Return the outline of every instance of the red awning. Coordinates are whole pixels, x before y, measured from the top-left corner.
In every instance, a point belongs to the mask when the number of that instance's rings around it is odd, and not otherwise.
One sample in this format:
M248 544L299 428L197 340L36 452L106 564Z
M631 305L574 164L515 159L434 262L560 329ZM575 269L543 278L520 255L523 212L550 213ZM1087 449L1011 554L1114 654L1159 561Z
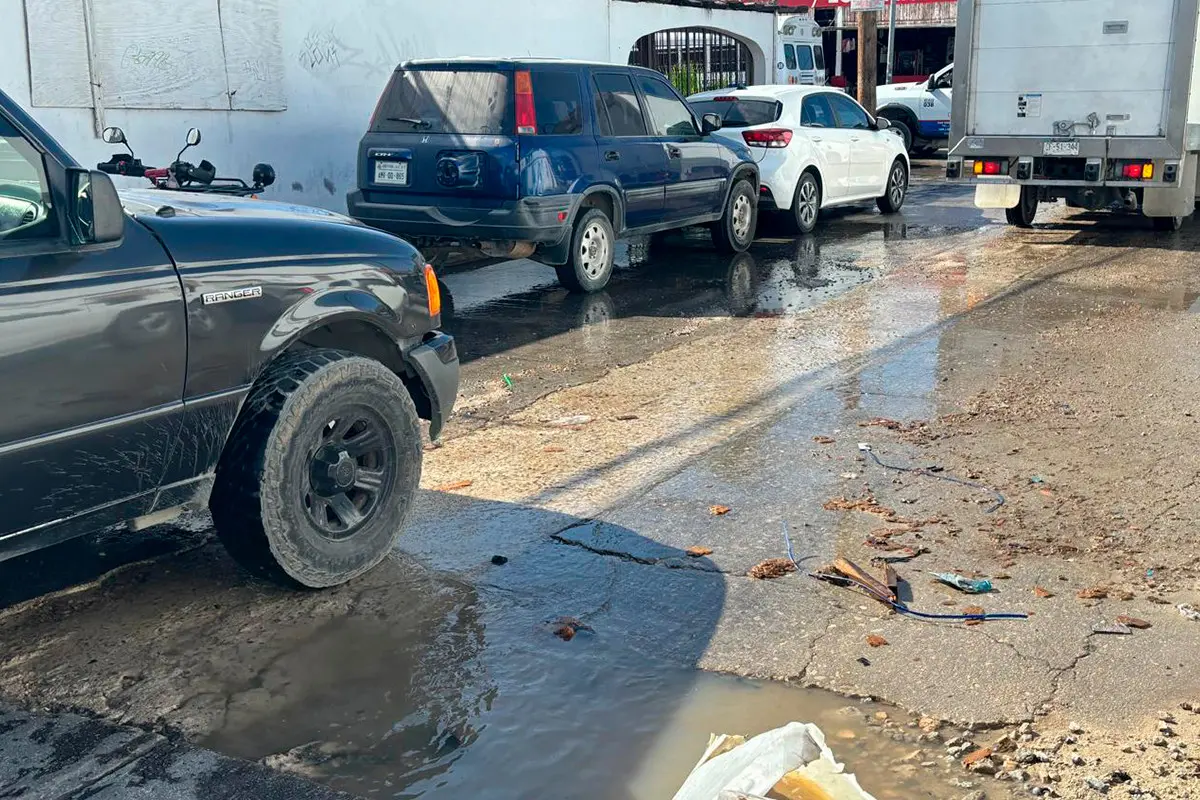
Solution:
M747 0L751 2L756 2L768 5L772 4L781 9L796 8L835 9L839 7L849 7L851 0ZM934 3L953 3L957 0L896 0L899 5ZM885 0L885 4L891 1Z

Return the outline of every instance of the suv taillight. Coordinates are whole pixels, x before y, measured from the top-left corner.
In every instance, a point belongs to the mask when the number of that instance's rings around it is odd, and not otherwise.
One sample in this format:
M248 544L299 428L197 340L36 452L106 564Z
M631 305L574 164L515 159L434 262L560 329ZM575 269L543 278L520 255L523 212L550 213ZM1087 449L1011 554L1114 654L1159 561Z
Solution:
M754 147L779 148L787 147L794 133L788 129L756 129L743 131L743 138L747 145Z
M537 124L531 75L529 71L523 70L515 72L515 92L516 126L518 135L535 135L537 131Z

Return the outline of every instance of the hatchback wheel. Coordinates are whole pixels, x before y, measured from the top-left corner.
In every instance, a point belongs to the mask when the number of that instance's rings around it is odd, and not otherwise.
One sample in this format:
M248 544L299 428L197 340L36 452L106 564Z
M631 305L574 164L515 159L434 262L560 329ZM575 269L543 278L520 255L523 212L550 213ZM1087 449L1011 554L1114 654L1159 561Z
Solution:
M611 279L614 263L615 236L612 224L604 212L593 208L582 213L576 223L572 237L572 245L568 262L556 268L559 281L567 289L577 292L593 292L604 288Z
M755 237L758 210L752 184L745 180L739 180L732 188L723 218L712 225L711 229L713 241L719 251L729 254L743 252L749 248Z
M908 183L908 170L902 158L897 158L890 169L886 183L885 194L877 199L877 205L881 211L886 214L897 213L903 205L907 193Z
M806 234L813 232L819 218L821 202L821 192L820 187L814 175L810 172L805 172L798 182L793 202L793 215L794 227L799 233Z

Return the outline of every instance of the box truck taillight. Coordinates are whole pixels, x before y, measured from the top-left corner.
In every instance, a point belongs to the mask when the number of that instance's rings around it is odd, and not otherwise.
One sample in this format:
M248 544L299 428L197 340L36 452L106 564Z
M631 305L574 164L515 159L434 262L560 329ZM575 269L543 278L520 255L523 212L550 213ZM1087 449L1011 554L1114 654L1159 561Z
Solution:
M973 168L974 175L996 175L1007 174L1007 170L1005 162L998 160L991 160L979 159L974 161Z
M1154 175L1154 165L1150 162L1143 163L1138 161L1137 163L1127 163L1122 166L1121 173L1122 177L1129 180L1152 180Z
M528 70L516 71L514 78L515 92L516 127L518 135L535 135L537 131L537 125L531 74Z
M788 129L758 129L744 131L742 135L746 144L752 147L779 148L787 147L794 133Z

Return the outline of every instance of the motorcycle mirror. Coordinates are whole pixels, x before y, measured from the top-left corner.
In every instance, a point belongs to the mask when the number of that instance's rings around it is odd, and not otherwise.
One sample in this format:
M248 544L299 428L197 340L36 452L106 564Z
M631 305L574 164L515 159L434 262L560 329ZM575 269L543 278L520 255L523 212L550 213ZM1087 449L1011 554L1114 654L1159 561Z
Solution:
M127 142L124 132L120 127L111 126L105 128L102 133L102 139L105 143L112 144L126 144Z
M188 128L186 139L187 146L193 146L198 145L201 141L201 131L197 128Z
M275 182L276 176L275 171L270 164L262 163L258 163L253 167L252 179L254 183L265 188L271 185Z

